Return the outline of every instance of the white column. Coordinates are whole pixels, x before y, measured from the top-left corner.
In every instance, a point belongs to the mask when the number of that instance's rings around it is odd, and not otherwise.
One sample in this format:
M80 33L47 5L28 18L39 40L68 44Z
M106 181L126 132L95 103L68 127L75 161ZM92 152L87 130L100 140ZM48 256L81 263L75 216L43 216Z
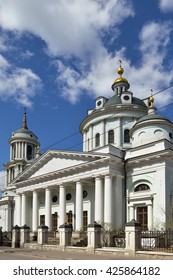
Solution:
M117 175L118 176L114 179L115 185L115 192L114 205L114 209L115 217L114 222L116 226L116 228L120 228L122 226L123 220L123 209L124 205L122 189L122 179L121 177Z
M121 146L122 143L121 138L121 121L120 117L118 117L116 125L116 133L115 131L116 142L118 147Z
M148 230L152 230L153 226L153 219L152 208L152 204L149 204L148 207Z
M113 213L112 209L113 205L112 200L112 177L110 175L106 175L108 176L105 176L105 180L104 197L104 222L108 228L111 228L112 226L112 211Z
M98 177L96 178L95 179L95 220L96 222L101 224L102 223L103 223L104 208L103 193L103 179L99 177Z
M101 147L105 145L105 140L104 142L105 136L105 123L103 120L100 125L101 126L100 135L100 145Z
M38 223L38 193L35 191L33 191L33 203L32 218L32 231L37 231Z
M21 149L21 154L22 152L21 158L24 158L24 143L22 141L21 146L22 144Z
M15 225L21 226L21 195L19 194L18 193L15 197Z
M59 214L59 226L62 226L60 225L65 224L66 220L66 191L65 186L61 185L60 184L59 191L59 201L60 205Z
M93 127L92 124L89 128L89 142L90 140L89 145L89 150L93 150L93 140L94 142L93 135Z
M135 207L131 206L128 208L130 209L129 218L129 222L136 217L135 216L134 208Z
M83 151L87 151L87 134L85 130L84 129L83 136Z
M83 190L82 185L80 181L76 182L76 231L78 231L83 230Z
M11 161L13 157L12 153L13 153L12 145L10 145L10 159Z
M45 191L45 225L48 226L50 232L52 229L52 224L51 209L51 190L47 188Z
M22 213L21 217L22 216L21 220L21 224L23 227L26 223L26 194L23 193L22 196L22 208L21 215Z

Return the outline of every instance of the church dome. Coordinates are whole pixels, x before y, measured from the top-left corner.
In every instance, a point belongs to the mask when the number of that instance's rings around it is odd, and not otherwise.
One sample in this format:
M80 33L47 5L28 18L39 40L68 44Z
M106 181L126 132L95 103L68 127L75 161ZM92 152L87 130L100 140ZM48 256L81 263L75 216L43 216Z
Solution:
M124 103L122 102L122 98L120 96L116 95L114 95L114 96L108 99L104 105L104 107L105 107L116 105ZM135 97L132 97L132 104L141 106L147 108L147 107L143 100L140 99ZM124 96L126 96L125 94L124 92ZM128 91L127 95L129 93Z
M26 112L24 112L23 122L22 124L22 128L19 129L12 133L12 136L10 140L8 141L11 142L15 140L20 139L23 141L25 138L25 140L31 142L38 143L38 138L32 131L28 129L27 124L26 116Z
M135 124L130 131L130 136L132 139L132 147L140 146L141 145L146 144L163 139L167 139L169 141L173 142L173 125L171 121L167 118L164 116L160 115L156 113L156 109L153 104L154 99L152 97L152 102L148 109L148 114L144 116L141 117Z

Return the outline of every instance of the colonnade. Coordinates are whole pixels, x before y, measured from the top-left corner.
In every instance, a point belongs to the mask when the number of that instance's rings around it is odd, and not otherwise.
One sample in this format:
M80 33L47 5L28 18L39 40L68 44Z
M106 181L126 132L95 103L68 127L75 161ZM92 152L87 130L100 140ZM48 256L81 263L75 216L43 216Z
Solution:
M96 177L94 185L94 198L91 200L94 201L94 205L90 206L94 209L91 219L90 223L93 223L95 221L101 223L105 223L111 225L113 224L114 207L113 204L117 202L113 202L114 193L114 189L118 188L120 193L122 193L122 179L117 177L114 181L110 174L102 177ZM37 227L39 226L39 192L44 190L45 194L45 225L48 226L51 232L52 226L51 224L52 220L52 202L51 189L52 188L48 187L44 189L34 189L32 192L32 221L31 225L33 231L37 231ZM83 229L83 191L84 181L80 180L75 182L75 204L74 201L75 221L74 230L79 231ZM19 226L23 226L26 222L26 215L27 211L26 204L28 193L23 192L22 194L18 193L15 197L15 223ZM66 222L66 184L60 184L57 190L59 198L58 212L59 218L59 226ZM121 208L119 210L119 214L122 219ZM117 201L121 201L121 196L116 199Z

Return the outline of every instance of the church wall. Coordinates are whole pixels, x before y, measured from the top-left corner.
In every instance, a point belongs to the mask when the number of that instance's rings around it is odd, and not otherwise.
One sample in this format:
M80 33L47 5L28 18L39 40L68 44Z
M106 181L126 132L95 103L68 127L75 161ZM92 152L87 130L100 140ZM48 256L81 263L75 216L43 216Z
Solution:
M139 128L133 133L132 144L133 147L139 146L147 143L157 141L161 139L166 139L171 142L172 142L172 140L169 136L173 135L173 130L171 126L168 126L159 124L158 127L155 125L148 125L148 128L147 126Z
M155 162L151 161L147 164L141 164L137 166L130 167L127 173L127 218L129 222L132 217L132 211L134 212L133 215L134 218L137 218L136 213L136 207L146 205L146 206L151 205L152 209L152 214L150 218L152 221L153 228L159 229L165 227L166 217L166 183L165 162L163 161ZM147 184L151 190L146 190L134 192L136 186L141 184Z

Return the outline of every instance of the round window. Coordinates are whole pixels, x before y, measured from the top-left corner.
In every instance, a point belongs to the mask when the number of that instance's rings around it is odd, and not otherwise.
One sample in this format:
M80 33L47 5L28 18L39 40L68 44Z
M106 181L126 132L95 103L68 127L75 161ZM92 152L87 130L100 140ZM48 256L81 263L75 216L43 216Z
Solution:
M66 200L70 200L72 197L72 196L69 192L66 196Z
M126 94L123 98L125 99L123 100L127 100L126 101L130 99L131 98L127 95Z
M83 198L86 198L88 194L87 191L83 191Z
M100 101L99 101L97 102L97 106L99 106L103 103Z
M53 196L52 199L53 204L54 203L57 202L57 196Z

